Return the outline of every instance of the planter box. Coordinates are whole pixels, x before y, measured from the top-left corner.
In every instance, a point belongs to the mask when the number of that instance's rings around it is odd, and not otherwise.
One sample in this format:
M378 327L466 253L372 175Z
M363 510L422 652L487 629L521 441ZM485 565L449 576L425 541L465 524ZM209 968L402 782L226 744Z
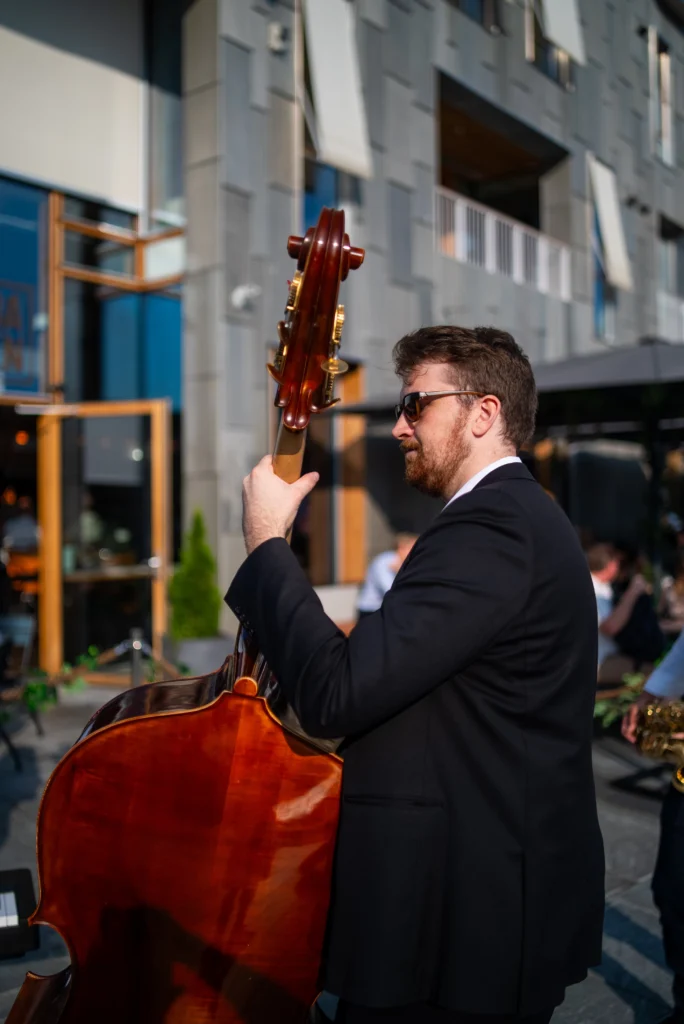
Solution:
M228 654L232 653L234 645L234 637L219 636L207 638L189 639L178 641L170 641L168 645L170 660L177 664L187 666L189 670L188 675L193 676L210 674L220 668Z

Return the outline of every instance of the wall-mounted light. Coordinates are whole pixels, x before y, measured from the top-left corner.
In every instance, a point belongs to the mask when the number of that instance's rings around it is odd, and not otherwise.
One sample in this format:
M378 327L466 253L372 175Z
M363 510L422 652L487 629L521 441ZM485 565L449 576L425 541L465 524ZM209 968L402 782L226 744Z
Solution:
M272 52L278 54L284 54L287 50L288 34L286 26L282 22L272 21L268 25L268 49Z
M236 287L232 292L230 298L232 306L239 311L246 312L253 310L255 301L261 294L261 288L254 284L244 284Z

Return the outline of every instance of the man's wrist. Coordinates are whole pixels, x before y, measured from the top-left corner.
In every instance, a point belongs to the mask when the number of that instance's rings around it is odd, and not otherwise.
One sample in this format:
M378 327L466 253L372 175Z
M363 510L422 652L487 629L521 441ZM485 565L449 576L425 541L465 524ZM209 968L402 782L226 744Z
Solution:
M655 694L645 689L643 689L640 696L640 706L645 706L649 704L656 704L671 703L675 698Z
M272 528L269 529L264 528L246 532L245 537L245 544L248 556L259 546L269 540L279 538L284 539L284 534Z

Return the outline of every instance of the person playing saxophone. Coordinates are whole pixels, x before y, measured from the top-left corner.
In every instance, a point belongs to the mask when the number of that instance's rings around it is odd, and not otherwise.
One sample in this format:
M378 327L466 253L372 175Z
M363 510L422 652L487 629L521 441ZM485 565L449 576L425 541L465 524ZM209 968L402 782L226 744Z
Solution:
M673 990L674 1012L660 1024L684 1024L684 794L671 785L662 806L659 848L652 883L654 901L660 913L666 961L674 973ZM647 680L646 686L623 720L622 733L633 744L637 739L637 726L640 712L649 703L678 700L684 695L684 633L682 633L668 654Z

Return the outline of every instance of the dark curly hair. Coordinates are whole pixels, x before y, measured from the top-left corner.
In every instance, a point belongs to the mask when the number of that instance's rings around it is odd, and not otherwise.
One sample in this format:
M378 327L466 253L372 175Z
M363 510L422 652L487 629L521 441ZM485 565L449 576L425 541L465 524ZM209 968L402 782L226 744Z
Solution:
M465 328L449 325L420 328L404 336L394 345L393 354L396 374L406 383L421 363L443 363L452 367L454 383L458 386L498 397L501 404L506 439L518 449L526 445L534 433L537 408L537 392L533 373L528 357L510 334L492 327ZM462 396L461 401L471 403L475 400L468 396Z

